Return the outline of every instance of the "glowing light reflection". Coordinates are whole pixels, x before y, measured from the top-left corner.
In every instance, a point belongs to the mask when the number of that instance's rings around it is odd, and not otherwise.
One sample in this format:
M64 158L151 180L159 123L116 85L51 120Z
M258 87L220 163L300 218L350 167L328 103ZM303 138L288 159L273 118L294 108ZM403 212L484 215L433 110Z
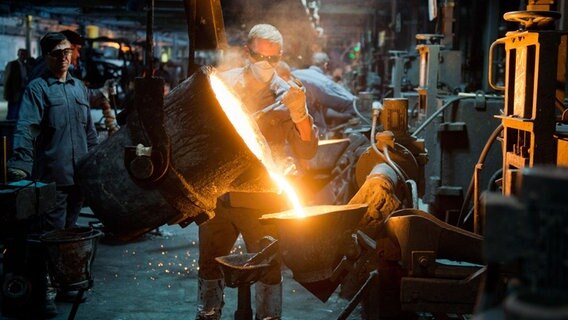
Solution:
M302 205L294 189L282 175L278 173L278 169L272 160L270 150L266 145L262 137L257 136L253 128L252 120L249 115L245 112L245 108L241 101L234 95L216 75L212 74L210 80L213 90L223 110L245 143L251 151L265 166L271 177L286 194L295 210L297 216L304 217L305 213Z

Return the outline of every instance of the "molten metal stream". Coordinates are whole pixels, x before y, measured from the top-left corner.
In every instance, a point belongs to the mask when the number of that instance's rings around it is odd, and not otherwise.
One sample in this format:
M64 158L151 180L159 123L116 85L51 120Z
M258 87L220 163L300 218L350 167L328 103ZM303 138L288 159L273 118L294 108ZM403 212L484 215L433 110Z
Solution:
M283 176L279 173L270 153L270 149L263 138L256 135L253 129L252 118L245 112L245 108L242 103L221 80L215 75L211 73L210 78L211 86L223 110L245 143L254 155L263 163L271 177L286 194L292 204L296 214L299 217L304 217L305 213L302 205L294 189Z

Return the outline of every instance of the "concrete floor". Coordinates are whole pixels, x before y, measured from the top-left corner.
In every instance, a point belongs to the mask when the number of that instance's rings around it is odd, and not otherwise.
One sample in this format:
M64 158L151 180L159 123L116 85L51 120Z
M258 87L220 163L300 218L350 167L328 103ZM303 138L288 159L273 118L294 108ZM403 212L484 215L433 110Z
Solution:
M94 285L86 294L87 300L79 306L75 319L84 320L127 320L194 319L196 307L198 246L197 241L197 226L193 224L183 229L178 226L164 226L159 229L161 234L150 233L131 243L117 244L107 244L104 240L99 243L92 269ZM298 319L309 320L337 318L348 302L339 298L335 294L324 304L292 279L290 270L283 268L284 282L283 319ZM237 289L227 288L225 292L225 305L222 319L233 319L233 314L236 309ZM71 303L57 302L59 314L55 319L67 319L72 307ZM243 251L243 243L239 240L234 249L236 253ZM87 225L90 219L81 217L80 224ZM350 319L359 319L357 309Z

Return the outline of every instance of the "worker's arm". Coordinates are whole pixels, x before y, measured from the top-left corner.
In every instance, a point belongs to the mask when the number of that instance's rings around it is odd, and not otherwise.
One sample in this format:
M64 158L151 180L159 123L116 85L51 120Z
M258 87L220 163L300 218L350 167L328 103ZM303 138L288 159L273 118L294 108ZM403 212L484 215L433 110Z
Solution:
M304 141L311 141L313 138L313 124L306 105L306 97L305 93L302 89L297 86L291 86L287 93L282 97L282 102L288 109L290 113L290 116L296 127L300 135L300 138Z
M305 119L297 123L295 123L296 128L302 141L309 141L313 140L315 135L314 132L314 128L311 117L306 117Z
M291 144L292 148L300 158L309 159L314 155L317 150L318 138L317 128L313 124L313 118L309 115L306 104L306 97L304 91L296 86L292 86L282 98L282 102L288 109L296 130L293 130L292 135L288 137L288 140Z
M352 113L347 111L345 112L339 112L333 109L326 109L326 116L325 114L326 119L330 122L337 123L343 123L353 118L354 117Z

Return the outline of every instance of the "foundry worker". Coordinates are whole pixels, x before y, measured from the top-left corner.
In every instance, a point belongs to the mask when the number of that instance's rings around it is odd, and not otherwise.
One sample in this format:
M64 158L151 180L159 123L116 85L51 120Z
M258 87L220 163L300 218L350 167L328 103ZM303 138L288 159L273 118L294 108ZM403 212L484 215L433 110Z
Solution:
M24 93L19 116L14 133L13 157L8 162L10 180L35 179L44 182L56 182L56 206L43 216L43 230L48 230L74 227L84 200L77 184L75 168L79 159L98 143L98 138L91 116L87 89L83 83L69 74L68 70L73 50L70 43L62 33L49 32L39 41L47 69L43 74L29 83Z
M245 50L248 57L248 63L243 67L232 69L219 74L226 84L232 88L244 104L248 112L253 114L279 101L279 107L257 118L257 123L271 148L275 161L289 159L288 155L298 158L310 159L315 154L317 147L317 131L309 114L305 102L305 96L302 90L285 82L275 72L275 66L282 56L283 40L282 35L273 25L260 24L252 27L249 33ZM259 240L264 236L272 233L257 220L265 213L279 212L285 209L286 204L279 195L271 193L245 193L231 192L218 198L215 217L199 226L199 259L198 310L196 319L220 319L223 302L224 281L222 272L215 258L229 254L239 234L243 236L248 253L259 252ZM282 291L280 263L278 263L255 285L256 319L280 319L282 310Z
M344 87L337 83L325 73L329 62L329 58L327 54L323 52L315 52L312 57L312 63L309 68L292 71L292 75L301 81L306 88L307 103L310 114L314 117L314 121L320 131L320 138L328 134L329 124L337 125L345 122L355 117L353 105L356 97Z
M76 78L83 79L81 78L80 55L80 50L84 43L84 39L81 35L74 31L68 29L61 32L67 39L71 44L72 51L70 59L70 64L68 72ZM45 59L38 59L33 66L29 78L30 83L34 79L44 74L47 68Z

